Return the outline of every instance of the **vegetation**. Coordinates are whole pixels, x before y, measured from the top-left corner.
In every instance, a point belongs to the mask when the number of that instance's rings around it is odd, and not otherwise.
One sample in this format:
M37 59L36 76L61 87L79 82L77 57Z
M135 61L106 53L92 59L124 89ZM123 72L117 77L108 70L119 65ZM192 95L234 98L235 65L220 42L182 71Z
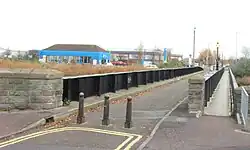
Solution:
M183 61L173 60L170 61L166 63L161 64L157 67L162 68L175 68L184 67L185 65Z
M21 68L44 69L51 69L60 70L58 71L64 72L65 76L76 75L98 74L114 72L122 72L140 70L145 70L145 68L144 67L140 65L122 66L95 66L88 64L58 64L54 63L44 64L37 61L29 60L31 61L23 60L16 60L4 59L0 59L0 68Z
M238 62L231 67L234 75L235 75L237 82L240 86L246 85L250 85L250 58L249 60L250 54L250 48L244 47L243 46L242 52L243 56L242 58L238 60Z

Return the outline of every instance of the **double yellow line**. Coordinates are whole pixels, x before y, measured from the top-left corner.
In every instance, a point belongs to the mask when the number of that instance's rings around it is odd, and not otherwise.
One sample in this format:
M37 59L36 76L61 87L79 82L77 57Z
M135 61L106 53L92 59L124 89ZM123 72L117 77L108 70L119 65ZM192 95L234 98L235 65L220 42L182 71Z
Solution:
M137 142L142 138L142 136L137 134L133 134L122 132L121 132L106 130L92 128L80 127L63 127L65 128L61 128L46 130L30 134L16 138L0 143L0 148L1 148L18 143L41 136L53 133L61 132L66 131L83 131L99 133L103 134L107 134L111 135L127 137L127 139L120 144L115 150L119 150L123 148L125 149L123 150L128 150ZM125 147L126 143L128 145Z

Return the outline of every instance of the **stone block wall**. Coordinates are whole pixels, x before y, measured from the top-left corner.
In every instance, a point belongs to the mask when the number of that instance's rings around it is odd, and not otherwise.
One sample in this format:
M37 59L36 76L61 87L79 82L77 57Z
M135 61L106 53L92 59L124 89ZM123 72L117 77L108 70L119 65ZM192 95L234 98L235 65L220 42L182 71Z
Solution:
M63 81L62 78L64 74L56 70L40 69L34 69L36 70L28 69L0 69L0 110L13 109L46 109L55 108L61 106L62 104Z
M193 77L188 80L189 85L188 98L188 109L189 113L194 113L201 112L203 115L204 111L204 96L205 80L203 76L202 75L198 75Z

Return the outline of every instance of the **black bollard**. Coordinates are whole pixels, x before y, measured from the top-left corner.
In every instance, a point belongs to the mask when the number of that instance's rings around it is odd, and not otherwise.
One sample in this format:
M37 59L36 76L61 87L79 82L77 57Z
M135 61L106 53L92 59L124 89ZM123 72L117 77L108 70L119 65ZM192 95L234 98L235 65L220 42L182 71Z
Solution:
M84 94L85 93L81 92L79 94L79 105L77 119L77 123L80 124L85 122L84 107Z
M131 128L132 126L132 98L130 95L127 99L127 103L126 114L126 120L124 126L126 128Z
M102 125L109 125L110 122L109 117L109 95L105 95L104 98L104 107L103 116Z

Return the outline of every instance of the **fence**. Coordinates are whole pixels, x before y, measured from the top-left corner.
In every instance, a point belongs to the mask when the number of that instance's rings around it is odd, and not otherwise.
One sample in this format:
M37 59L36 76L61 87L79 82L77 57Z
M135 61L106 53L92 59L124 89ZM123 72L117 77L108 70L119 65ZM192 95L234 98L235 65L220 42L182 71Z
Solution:
M230 103L231 101L230 109L233 117L234 115L235 117L237 110L236 112L236 108L237 104L236 105L235 101L236 103L235 98L236 100L235 95L235 89L238 88L238 85L236 81L235 77L232 72L231 68L229 68L229 72L230 86Z
M191 68L182 68L170 69L148 70L143 71L125 72L115 73L101 74L89 75L69 77L64 77L63 80L63 100L67 99L75 101L79 101L79 92L84 92L84 96L86 97L95 96L100 96L103 94L111 92L115 92L122 89L128 89L132 87L137 87L140 85L147 85L148 83L152 83L164 80L166 80L185 75L204 70L200 67L193 67Z
M249 96L247 92L244 87L241 87L241 114L244 126L245 126L245 128L247 127L248 119L248 106Z
M211 76L205 80L205 87L204 102L204 106L206 107L208 102L210 101L210 97L211 97L219 82L224 72L224 68L221 68L220 70L216 72Z

